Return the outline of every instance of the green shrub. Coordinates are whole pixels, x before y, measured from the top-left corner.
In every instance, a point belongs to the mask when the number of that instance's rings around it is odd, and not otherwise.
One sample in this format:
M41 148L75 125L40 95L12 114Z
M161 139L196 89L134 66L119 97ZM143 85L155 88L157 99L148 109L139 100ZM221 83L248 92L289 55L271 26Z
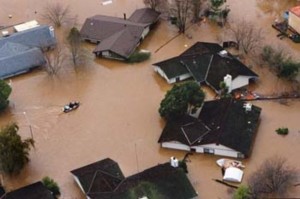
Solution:
M60 189L58 185L54 180L47 176L43 178L42 181L42 182L47 189L51 191L54 196L56 197L60 195Z
M277 134L283 135L287 135L289 133L289 129L284 127L282 128L280 128L276 129Z
M0 111L5 109L9 103L9 101L7 100L12 90L10 86L3 80L0 80Z
M129 57L128 62L131 63L137 63L142 62L149 59L151 55L152 54L148 51L138 51L136 52L135 52Z
M245 186L246 185L243 185L239 186L237 190L234 193L233 199L250 199L250 192L249 187Z

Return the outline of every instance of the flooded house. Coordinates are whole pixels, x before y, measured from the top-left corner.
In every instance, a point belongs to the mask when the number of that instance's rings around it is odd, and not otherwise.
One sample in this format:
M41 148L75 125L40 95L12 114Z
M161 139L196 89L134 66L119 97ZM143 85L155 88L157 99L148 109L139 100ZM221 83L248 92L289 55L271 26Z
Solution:
M109 158L107 158L71 171L78 185L86 196L87 199L106 198L114 199L127 198L156 198L159 196L162 198L183 199L181 198L190 199L195 198L197 194L187 177L184 171L173 161L169 163L160 164L128 177L125 178L117 162Z
M259 124L259 121L261 110L260 108L251 104L229 98L220 99L221 100L206 101L201 108L199 115L197 118L187 115L181 118L167 122L158 141L164 149L165 148L176 149L200 153L204 153L239 158L246 158L250 156Z
M134 53L136 49L139 45L144 39L147 35L153 26L159 19L160 13L148 8L137 9L127 20L126 14L124 14L124 18L111 17L111 16L96 15L92 17L86 19L84 24L80 31L80 33L83 39L92 43L98 43L97 47L95 48L93 52L96 56L103 57L120 60L126 60Z
M294 6L296 7L292 7L289 11L288 24L290 27L291 28L299 34L300 34L300 6Z
M191 78L200 84L208 85L211 88L216 92L220 92L220 82L224 81L230 91L247 86L250 80L256 80L259 76L223 48L217 43L198 42L178 56L154 64L154 70L170 84L182 81Z
M43 53L44 50L48 50L55 47L56 41L53 28L49 26L45 25L35 26L35 27L23 30L7 35L4 37L0 38L0 78L3 79L23 73L27 72L32 69L36 67L44 65L46 62Z
M39 181L39 182L34 183L26 186L4 194L1 198L6 199L47 199L55 199L55 198L50 190L49 190L44 186L42 182Z

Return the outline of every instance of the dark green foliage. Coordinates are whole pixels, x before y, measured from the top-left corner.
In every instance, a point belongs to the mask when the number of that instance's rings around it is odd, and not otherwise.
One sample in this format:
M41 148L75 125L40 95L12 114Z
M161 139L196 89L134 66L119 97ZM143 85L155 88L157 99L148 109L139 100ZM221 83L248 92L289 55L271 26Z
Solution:
M135 188L131 189L129 193L126 198L130 199L134 199L141 198L145 196L146 196L150 199L151 198L160 199L164 199L164 198L159 192L158 187L156 187L156 185L149 182L140 182Z
M225 82L223 81L221 81L219 87L220 85L220 98L228 98L232 96L228 93L228 88Z
M0 111L5 109L9 103L8 98L12 90L10 86L3 80L0 80Z
M276 129L277 134L283 135L287 135L289 133L289 129L284 127L282 128L280 128Z
M20 136L17 133L17 132L19 128L16 123L13 123L1 129L0 134L0 169L1 171L10 175L14 174L18 174L29 160L28 155L29 157L29 152L31 148L31 146L34 146L34 140L32 139L26 139L22 141Z
M182 168L185 173L189 173L188 172L186 161L179 161L179 167Z
M61 194L60 191L60 189L58 185L54 180L47 176L43 178L42 181L42 182L46 188L52 192L53 196L57 197L58 196Z
M298 74L300 66L300 63L298 62L293 61L289 56L285 54L283 50L277 50L270 46L265 46L262 51L261 57L264 62L276 73L279 78L283 78L289 80L293 80Z
M219 10L219 7L223 5L225 2L225 0L210 0L212 7L213 10Z
M237 190L234 193L233 199L248 199L252 198L250 196L250 192L249 187L245 186L246 185L243 185L239 186Z
M161 116L168 120L173 119L175 119L182 116L187 113L188 109L192 112L197 108L201 107L205 97L205 95L197 83L193 82L188 82L178 85L174 85L172 89L167 92L164 99L162 100L160 105L159 112Z
M149 52L137 51L139 52L135 52L128 58L128 62L131 63L137 63L142 62L149 59L151 55L151 53Z
M79 30L75 27L73 27L70 31L68 36L67 38L69 49L71 53L72 59L72 61L75 66L79 64L81 63L79 62L84 62L85 56L84 56L85 54L83 50L82 43L81 35L80 34Z

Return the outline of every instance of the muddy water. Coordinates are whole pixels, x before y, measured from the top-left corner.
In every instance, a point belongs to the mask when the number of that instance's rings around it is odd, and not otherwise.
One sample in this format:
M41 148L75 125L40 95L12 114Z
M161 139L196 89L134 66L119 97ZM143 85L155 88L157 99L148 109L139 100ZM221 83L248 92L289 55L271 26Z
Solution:
M1 115L0 124L4 125L9 121L17 121L20 126L20 134L24 137L33 136L37 145L30 155L31 161L21 175L12 179L5 177L5 183L8 189L14 189L36 181L47 175L58 181L65 199L84 198L68 171L107 157L117 160L126 176L136 173L154 165L167 161L172 156L183 157L185 153L172 150L161 149L157 142L164 124L157 112L159 104L165 93L171 87L154 72L151 64L179 54L196 41L208 41L215 42L222 29L209 22L193 25L186 31L191 39L184 35L178 37L167 45L159 50L160 46L177 34L177 30L166 21L162 21L143 43L140 48L151 50L152 54L151 59L141 64L129 64L108 60L91 58L89 65L74 72L68 65L58 77L50 78L44 71L38 71L17 77L12 79L13 92L10 98L11 102L9 110ZM245 182L250 174L259 166L264 159L277 154L286 157L291 165L299 168L300 163L297 154L300 150L300 127L298 123L300 115L300 101L293 101L287 106L274 102L260 102L254 103L263 108L261 122L252 156L246 163ZM189 177L199 194L200 198L228 198L227 188L210 180L214 178L221 178L220 169L214 164L218 157L200 154L191 156ZM265 10L253 0L247 1L227 0L231 8L230 18L231 22L238 17L244 17L255 22L258 26L265 27L265 33L268 37L267 42L274 43L289 48L295 55L300 52L300 47L287 40L277 40L275 31L270 26L270 22L277 16L272 11L264 15ZM75 14L77 12L79 24L83 22L86 17L96 14L105 14L122 17L125 9L129 16L134 9L142 7L142 1L120 0L114 0L112 5L102 6L99 0L90 2L65 0ZM0 0L1 8L0 16L2 24L7 25L37 18L42 10L46 3L34 0L19 1L15 0L8 1ZM290 86L275 77L264 68L253 66L255 71L262 77L255 88L257 92L271 94L275 92L288 90ZM77 110L68 114L61 114L61 107L71 100L78 100L82 102L82 106ZM291 132L287 137L281 137L274 133L275 129L282 126L288 126ZM300 196L299 188L294 190L291 196ZM207 89L207 99L212 99L212 93ZM12 20L7 18L8 14L13 14ZM95 46L87 45L91 49Z

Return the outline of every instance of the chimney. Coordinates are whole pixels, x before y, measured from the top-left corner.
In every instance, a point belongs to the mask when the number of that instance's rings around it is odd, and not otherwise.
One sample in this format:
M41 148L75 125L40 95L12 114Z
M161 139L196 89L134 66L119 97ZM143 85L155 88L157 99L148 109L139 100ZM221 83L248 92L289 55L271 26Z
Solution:
M126 13L123 13L124 19L125 21L126 19Z
M228 93L231 93L232 89L232 76L228 74L224 77L224 82L226 85L228 89Z
M246 103L242 106L244 107L246 112L250 112L252 109L252 104L250 103Z
M170 158L170 163L172 167L177 168L179 165L178 159L173 156Z

